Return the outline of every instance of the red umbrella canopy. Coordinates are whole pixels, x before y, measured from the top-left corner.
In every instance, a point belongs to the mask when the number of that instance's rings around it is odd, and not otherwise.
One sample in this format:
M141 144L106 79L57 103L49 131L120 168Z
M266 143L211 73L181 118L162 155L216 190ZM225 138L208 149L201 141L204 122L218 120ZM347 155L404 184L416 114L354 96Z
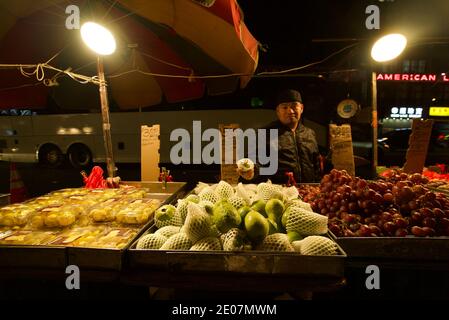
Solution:
M77 5L80 9L81 22L93 19L103 24L111 30L117 40L117 51L112 55L104 58L106 74L111 103L122 109L133 109L155 105L164 101L174 103L199 98L206 94L214 95L233 92L236 88L246 86L257 66L258 44L244 24L241 11L235 0L198 1L190 0L180 0L170 1L162 0L142 1L138 0L116 1L51 1L52 5L44 6L44 1L38 5L26 0L19 3L12 1L0 1L0 64L30 64L43 63L54 57L48 64L63 70L69 69L81 75L96 76L96 57L81 41L78 30L66 29L66 21L69 15L64 12L68 5ZM19 70L0 68L0 108L45 107L50 95L61 108L91 109L99 107L98 87L92 83L80 84L64 74L44 69L46 74L38 73L26 78ZM46 86L36 78L54 79L52 86ZM31 68L22 70L29 73L36 70Z

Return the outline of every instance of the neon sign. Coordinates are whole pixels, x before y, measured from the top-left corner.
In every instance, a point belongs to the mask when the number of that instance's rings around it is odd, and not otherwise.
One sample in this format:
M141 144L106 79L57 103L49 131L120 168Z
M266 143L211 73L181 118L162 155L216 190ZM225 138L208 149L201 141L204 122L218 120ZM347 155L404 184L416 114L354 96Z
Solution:
M389 73L380 73L378 74L377 75L376 80L385 81L402 81L425 82L432 82L436 81L449 82L449 76L444 73L443 72L439 78L436 74L411 74Z
M430 107L429 114L431 116L449 116L449 107Z
M392 109L391 107L390 117L393 118L421 118L423 109L422 107L393 107Z

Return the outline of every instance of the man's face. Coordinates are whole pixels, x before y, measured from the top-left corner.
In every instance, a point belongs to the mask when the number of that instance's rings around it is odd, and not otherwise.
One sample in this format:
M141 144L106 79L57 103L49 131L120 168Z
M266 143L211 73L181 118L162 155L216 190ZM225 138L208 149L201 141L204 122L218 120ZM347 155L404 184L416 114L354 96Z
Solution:
M287 103L282 103L277 106L276 111L277 116L281 123L287 126L291 126L294 125L299 122L303 109L303 105L299 102L289 102Z

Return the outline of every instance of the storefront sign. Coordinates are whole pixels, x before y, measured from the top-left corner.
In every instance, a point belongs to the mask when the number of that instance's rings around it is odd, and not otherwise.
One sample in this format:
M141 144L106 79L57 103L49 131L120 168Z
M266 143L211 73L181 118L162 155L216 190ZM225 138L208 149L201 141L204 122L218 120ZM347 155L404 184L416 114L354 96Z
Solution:
M431 116L441 116L445 117L449 116L449 107L430 107L429 114Z
M410 74L388 73L379 73L376 78L376 80L391 81L401 81L424 82L433 82L438 81L449 82L449 76L444 73L443 73L439 76L436 74Z
M421 107L392 107L390 113L390 117L393 118L422 118L422 114L423 108Z

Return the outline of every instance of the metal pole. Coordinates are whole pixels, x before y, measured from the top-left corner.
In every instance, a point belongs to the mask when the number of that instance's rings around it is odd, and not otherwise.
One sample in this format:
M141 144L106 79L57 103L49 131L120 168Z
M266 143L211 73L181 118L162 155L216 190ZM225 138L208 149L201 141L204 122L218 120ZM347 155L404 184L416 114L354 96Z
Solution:
M372 72L372 127L372 131L373 135L372 140L373 149L372 156L373 156L372 161L372 169L374 176L375 178L377 174L376 170L378 163L378 150L377 146L378 130L378 126L377 103L377 82L376 78L377 76L376 72Z
M107 95L107 91L104 73L103 62L102 58L99 55L97 58L97 67L99 80L100 82L99 87L100 99L101 103L102 123L104 143L108 177L112 179L115 175L116 168L113 157L113 152L111 134L111 128L109 116L109 108Z

